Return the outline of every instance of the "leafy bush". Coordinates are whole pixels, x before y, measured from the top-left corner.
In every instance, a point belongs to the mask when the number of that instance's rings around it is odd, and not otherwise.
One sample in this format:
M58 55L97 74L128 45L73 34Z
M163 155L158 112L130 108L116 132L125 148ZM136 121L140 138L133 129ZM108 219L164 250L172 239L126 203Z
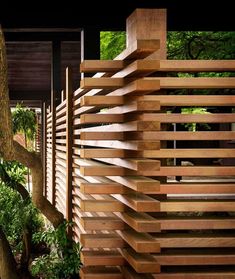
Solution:
M2 182L0 182L0 223L11 245L14 252L17 253L21 252L22 244L22 235L24 228L30 226L32 232L38 231L42 226L43 222L40 216L38 210L34 206L30 200L23 201L19 193L15 191L7 186Z
M81 267L80 253L81 249L80 244L68 238L67 233L68 226L71 226L72 224L65 221L57 229L50 228L46 231L40 232L35 234L33 238L35 243L45 242L50 248L50 252L48 255L44 255L37 258L33 261L31 269L32 275L36 276L40 276L40 278L53 279L61 279L68 278L71 276L76 275Z
M26 182L27 168L18 162L16 161L6 161L2 160L1 165L5 170L11 179L11 183L19 183L23 185L25 185Z

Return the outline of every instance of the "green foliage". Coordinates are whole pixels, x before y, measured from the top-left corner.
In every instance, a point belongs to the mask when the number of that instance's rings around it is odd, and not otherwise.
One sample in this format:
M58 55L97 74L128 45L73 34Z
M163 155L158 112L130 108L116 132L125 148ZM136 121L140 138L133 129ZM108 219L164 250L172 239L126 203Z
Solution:
M194 108L182 108L181 111L182 114L207 114L209 113L206 108L202 108L200 107L196 108L192 107ZM190 131L191 131L195 132L197 129L197 125L199 125L203 127L205 128L203 129L210 130L210 126L208 124L204 123L198 123L200 124L194 123L186 123L184 126Z
M103 32L100 32L100 59L103 60L112 60L126 48L126 33L121 31L117 32L112 32L107 31Z
M33 232L37 231L38 229L42 227L42 220L37 209L35 208L30 200L23 201L19 193L9 187L2 182L0 182L0 223L11 245L14 253L21 251L22 245L22 235L23 231L26 227L30 226Z
M68 276L76 275L81 267L80 254L81 248L79 243L76 243L68 238L67 233L67 228L73 224L65 222L55 229L51 228L46 231L35 234L33 239L35 243L45 242L51 249L50 254L46 255L36 258L32 264L31 271L34 276L42 276L39 278L56 279L62 279L70 277Z
M168 32L167 42L168 54L168 59L215 59L235 59L235 54L234 50L235 48L235 32L224 32L192 31L181 31L175 32Z
M13 189L16 183L25 184L25 175L27 172L25 167L16 161L8 162L1 160L0 163L0 171L5 170L9 176L10 180L6 182L0 181L0 223L11 245L14 252L20 252L22 245L22 234L25 228L30 228L33 233L37 231L42 227L43 223L41 216L38 211L34 206L31 201L31 199L23 200L19 193Z
M25 185L26 182L27 168L18 162L16 161L6 161L2 160L1 165L4 168L11 179L11 183L19 183L23 185Z
M27 108L22 107L20 104L17 104L16 108L15 109L12 113L13 129L14 134L20 132L24 134L26 139L29 140L33 141L35 137L36 131L36 117L34 112Z

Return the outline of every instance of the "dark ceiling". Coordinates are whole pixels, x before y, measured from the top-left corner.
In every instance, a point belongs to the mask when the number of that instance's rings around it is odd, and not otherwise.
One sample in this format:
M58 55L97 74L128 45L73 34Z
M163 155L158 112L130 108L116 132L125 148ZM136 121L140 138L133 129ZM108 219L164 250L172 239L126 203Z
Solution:
M8 0L1 6L0 15L0 21L4 28L17 27L89 27L103 29L125 29L125 20L135 8L168 8L168 30L217 30L221 31L234 30L234 16L233 1L229 0L217 1L210 1L196 0L192 1L172 0L122 0L114 1L110 0L74 1L48 1L44 4L43 1L14 1Z
M234 11L231 0L215 1L208 3L211 6L205 6L206 1L198 0L191 1L171 0L127 0L109 1L105 0L79 1L52 1L51 6L48 6L49 0L46 5L41 1L30 1L29 3L21 1L15 2L8 0L1 6L0 13L0 23L5 31L7 45L7 49L9 68L9 83L11 96L15 99L30 99L33 93L34 100L41 97L49 99L50 93L50 89L51 45L51 41L58 40L58 35L60 41L68 41L62 45L62 64L61 68L62 78L62 84L61 88L64 88L64 74L65 66L70 65L74 70L74 86L78 88L79 76L80 50L80 30L84 28L88 29L103 30L124 30L126 18L137 8L167 8L167 25L168 30L182 30L235 31L234 15ZM65 32L49 32L49 28L64 28ZM29 29L27 32L21 30Z

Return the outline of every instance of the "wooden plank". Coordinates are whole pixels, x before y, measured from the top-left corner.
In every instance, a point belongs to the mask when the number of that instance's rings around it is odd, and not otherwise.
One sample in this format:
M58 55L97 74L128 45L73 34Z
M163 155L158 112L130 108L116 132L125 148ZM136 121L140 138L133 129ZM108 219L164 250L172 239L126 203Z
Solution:
M103 133L99 132L84 132L86 131L80 133L81 140L155 140L153 139L160 140L216 140L235 140L235 132L231 131L207 131L199 132L201 131L189 132L185 132L179 131L175 132L169 131L153 131L133 132L135 131L129 132L108 132Z
M115 72L121 70L125 65L124 61L120 60L85 60L81 62L80 67L80 72L88 73L91 72Z
M122 140L153 140L153 139L158 140L213 140L211 141L218 140L234 140L235 138L235 132L231 131L205 131L201 132L199 131L191 132L189 131L185 132L179 131L175 132L169 131L145 131L141 133L137 132L124 132L124 137ZM90 132L83 132L89 134L87 135L88 137ZM96 136L94 133L93 137Z
M108 96L125 96L130 94L135 95L142 95L147 94L160 90L160 81L156 79L143 79L143 78L134 81L128 84L123 87L116 90L108 94Z
M120 114L109 114L104 113L100 114L85 114L81 115L80 119L80 124L89 124L98 123L120 123L124 122L124 116ZM74 121L74 124L76 125L79 123L76 121Z
M129 248L127 249L122 249L121 252L126 261L130 264L135 271L139 273L159 273L160 271L160 266L156 259L151 255L149 254L142 254L138 253L138 255L133 249Z
M122 106L118 106L107 110L107 113L116 114L124 114L138 112L136 113L143 112L153 112L160 111L160 102L158 101L152 101L146 100L142 99L144 100L138 100L131 102L126 102L125 105ZM115 97L117 96L113 96L111 97Z
M116 215L124 222L136 231L139 232L160 232L161 230L161 225L159 221L147 214L140 212L128 211L126 212L115 212L115 216Z
M82 166L80 167L80 171L83 176L110 176L114 175L114 176L118 175L123 175L127 174L127 173L124 168L116 166L108 166L102 165L104 166Z
M170 149L150 150L152 151L147 150L142 152L143 154L142 153L143 158L235 158L235 149L226 148L226 149L219 148L217 149L206 149L208 148L202 149L197 148L193 149Z
M114 267L97 267L90 266L86 267L82 267L79 273L81 279L124 279L124 278L119 269L120 268Z
M145 58L156 51L160 48L160 40L152 39L151 40L145 39L146 40L140 39L138 37L138 39L132 42L131 43L126 49L115 58L115 60L135 59L141 59Z
M124 241L130 245L136 252L141 253L156 253L160 252L160 246L158 241L155 241L155 239L153 237L146 233L139 233L135 231L130 229L131 230L118 231L118 233Z
M170 72L168 71L187 72L214 72L219 71L217 72L232 71L232 73L235 69L235 61L233 60L160 60L160 66L159 71Z
M110 158L104 158L104 155L100 155L99 157L103 156L103 158L98 158L94 157L94 158L103 162L126 168L129 169L135 170L139 172L144 175L145 171L149 172L157 170L161 169L160 168L160 161L156 160L144 159L130 159Z
M229 175L233 176L235 172L235 167L231 166L177 166L171 167L165 166L160 168L160 171L156 171L155 175L158 176L171 176L169 175L176 176L224 176Z
M181 250L171 250L168 252L163 252L162 254L158 255L157 254L153 255L153 256L158 263L163 266L171 266L178 265L176 266L185 265L233 265L235 261L235 253L229 250L230 249L224 250L220 250L216 251L209 249L202 249L198 251L192 249L189 251L183 249Z
M82 263L86 266L120 266L124 265L125 262L123 257L119 252L114 250L108 251L96 251L92 250L94 251L82 251L81 253L81 257Z
M170 200L172 201L162 201L160 204L160 211L163 212L193 212L197 211L210 212L218 211L221 212L225 212L229 211L234 212L235 210L235 204L234 200L219 200L221 201L214 200L204 201L206 200L201 201L193 200L184 201L180 201L176 200L177 201Z
M111 217L103 216L99 217L94 216L90 217L81 217L80 221L81 223L81 224L85 230L122 230L125 228L125 224L123 221L116 217Z
M231 113L219 113L197 114L191 114L171 113L167 114L167 113L147 113L143 114L139 114L141 115L135 114L125 115L125 121L133 121L137 120L148 121L158 121L162 123L215 123L231 123L235 122L235 114Z
M123 149L105 149L103 148L99 149L95 148L91 149L85 148L84 149L80 149L80 157L83 158L114 158L123 158L125 157L125 153Z
M100 141L84 140L80 140L74 139L74 144L88 146L103 147L120 149L135 150L155 150L160 148L160 142L158 141L134 141L136 140L130 141L106 141L98 140Z
M154 100L160 102L161 106L213 106L234 106L235 102L235 96L223 95L157 95L159 96L154 96Z
M139 120L141 121L133 121L125 123L119 124L113 124L100 126L98 127L84 128L80 131L83 132L87 131L94 132L111 132L138 131L159 131L160 129L160 122L158 121L143 121Z
M127 187L135 191L145 193L158 193L160 189L160 182L157 180L150 178L138 176L107 176L109 179L116 182L126 186Z
M114 200L81 200L80 205L81 209L86 212L121 212L125 210L125 205L124 205L118 201Z
M83 140L124 140L124 137L123 132L108 132L104 133L100 132L81 132L80 135L80 139Z
M103 233L97 233L95 234L81 234L80 239L81 245L85 248L120 248L124 247L125 244L121 237L118 234L114 233L105 234Z
M113 182L107 183L91 183L85 182L87 183L81 183L80 186L80 191L85 194L121 194L128 193L128 189L124 186L118 183Z
M80 88L83 89L111 89L123 87L125 84L124 79L120 78L113 78L103 77L97 78L93 77L91 78L83 78L80 82Z
M223 230L227 229L231 230L235 229L235 218L233 217L183 217L179 217L175 216L177 217L167 217L157 218L160 224L161 229L164 230L217 230Z
M189 77L184 78L180 77L163 77L159 78L154 78L160 80L160 85L161 89L186 89L190 88L195 89L211 89L215 88L217 89L222 88L235 88L235 78L233 77L208 77L210 78L203 77L187 78ZM149 79L152 80L152 78Z
M137 60L128 65L113 76L118 77L133 77L131 76L137 77L141 76L142 77L150 74L160 70L160 60L148 60L144 59L146 60Z
M210 248L217 247L221 248L225 247L230 248L235 247L235 239L234 234L215 234L217 233L209 234L199 234L193 235L193 233L189 234L171 234L166 233L162 234L155 234L154 237L155 239L159 244L161 248L199 248L206 247Z
M114 194L112 195L115 199L129 207L138 212L159 212L160 210L164 211L165 207L167 207L164 202L163 204L156 200L146 195L138 193L134 193L132 194L123 195L119 194Z
M158 274L154 274L152 275L152 279L183 279L181 278L188 279L230 279L234 279L235 277L235 272L225 272L227 271L221 272L223 271L217 272L211 272L207 271L203 272L198 271L196 272L189 272L185 271L187 272L168 272L170 273L165 272Z
M81 106L103 106L101 107L105 106L110 107L110 106L123 105L124 101L122 96L84 96L81 98L80 105Z
M81 100L81 106L82 106L90 106L86 108L83 109L83 113L87 112L85 111L91 112L92 108L91 106L95 106L93 110L98 107L108 108L107 107L119 106L117 107L107 111L109 113L128 113L138 111L155 111L160 110L160 102L161 101L157 100L152 99L154 98L148 99L144 97L149 97L151 96L146 96L133 98L129 98L125 100L124 97L120 96L84 96ZM78 114L82 112L80 107L77 111Z
M187 183L181 182L183 183L171 183L161 184L159 193L162 194L235 194L235 183L220 183L216 182L200 183Z

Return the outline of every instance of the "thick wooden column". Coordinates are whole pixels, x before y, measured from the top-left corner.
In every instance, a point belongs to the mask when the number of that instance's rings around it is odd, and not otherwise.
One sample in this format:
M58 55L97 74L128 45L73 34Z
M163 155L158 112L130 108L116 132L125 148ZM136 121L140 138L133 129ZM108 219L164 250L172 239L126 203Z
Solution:
M167 33L166 24L167 22L166 9L136 9L127 19L126 23L128 24L126 29L127 33L127 47L133 44L137 40L155 40L160 39L160 49L151 55L146 58L149 59L166 59L166 55L167 51L166 46L166 37Z
M52 164L51 169L52 167L51 179L52 179L51 183L52 187L52 204L55 205L55 180L56 182L55 175L55 151L56 133L55 135L56 129L56 105L60 102L61 86L61 42L59 41L53 41L52 44L52 51L51 72L51 102L52 124L52 161L51 159Z

